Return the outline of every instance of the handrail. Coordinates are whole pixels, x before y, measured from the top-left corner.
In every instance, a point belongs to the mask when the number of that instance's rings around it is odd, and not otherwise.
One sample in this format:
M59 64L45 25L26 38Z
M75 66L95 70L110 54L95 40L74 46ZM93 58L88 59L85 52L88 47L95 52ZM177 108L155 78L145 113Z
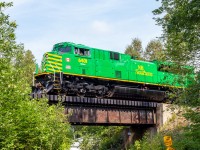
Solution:
M56 70L54 69L55 67L52 66L54 65L52 65L50 60L49 62L47 58L46 61L48 61L48 63L51 67L53 69L54 75L54 83L55 81L55 74ZM60 73L60 82L62 82L61 79L61 70L59 68L61 68L57 66L56 63L53 64L57 67L55 68L58 68L60 70L58 70ZM61 60L58 60L62 62L62 57L60 58ZM50 57L50 59L51 59L51 58Z
M55 80L55 70L53 66L52 67L51 63L49 63L52 68L54 71L54 82Z

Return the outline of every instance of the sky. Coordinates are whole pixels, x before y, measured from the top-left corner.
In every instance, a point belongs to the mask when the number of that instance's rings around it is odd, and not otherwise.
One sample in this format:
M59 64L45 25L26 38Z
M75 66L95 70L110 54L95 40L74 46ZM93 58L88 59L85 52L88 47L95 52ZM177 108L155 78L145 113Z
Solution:
M18 25L16 31L17 43L24 43L25 49L31 50L35 57L38 63L40 63L43 55L46 52L51 51L54 44L62 42L73 42L79 44L83 44L92 47L110 50L124 53L126 48L134 38L139 38L142 42L143 48L145 48L149 41L161 35L162 31L161 27L156 25L152 11L160 6L160 3L155 0L13 0L14 7L6 9L5 13L9 14L11 20L16 21ZM4 0L3 1L9 2L12 0Z

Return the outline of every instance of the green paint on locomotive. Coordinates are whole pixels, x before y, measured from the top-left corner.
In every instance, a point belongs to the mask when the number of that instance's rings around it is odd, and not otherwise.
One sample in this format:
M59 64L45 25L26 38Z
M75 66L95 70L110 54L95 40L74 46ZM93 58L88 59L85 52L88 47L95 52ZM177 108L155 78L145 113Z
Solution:
M185 87L187 84L186 78L183 84L178 83L177 81L180 76L175 74L159 70L160 65L157 61L152 62L142 61L133 59L128 55L120 53L107 50L103 50L101 49L88 47L81 44L77 44L69 42L59 43L54 45L53 50L44 54L42 64L42 73L47 73L62 72L65 74L81 76L85 77L98 78L109 80L114 80L126 82L141 83L160 86Z

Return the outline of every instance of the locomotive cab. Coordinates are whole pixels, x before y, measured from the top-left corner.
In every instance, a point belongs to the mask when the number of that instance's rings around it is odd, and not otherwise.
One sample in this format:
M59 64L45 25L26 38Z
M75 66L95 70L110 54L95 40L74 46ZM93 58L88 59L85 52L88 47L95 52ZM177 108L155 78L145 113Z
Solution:
M74 46L74 45L70 43L71 44L63 43L58 43L60 44L55 44L53 48L52 52L56 52L54 53L62 55L67 53L68 54L74 54L76 56L84 56L89 57L91 56L90 49L85 47L84 45L84 48L81 44Z
M63 43L58 43L60 44L55 44L53 48L52 52L56 52L57 54L61 54L61 55L65 53L72 53L72 47Z

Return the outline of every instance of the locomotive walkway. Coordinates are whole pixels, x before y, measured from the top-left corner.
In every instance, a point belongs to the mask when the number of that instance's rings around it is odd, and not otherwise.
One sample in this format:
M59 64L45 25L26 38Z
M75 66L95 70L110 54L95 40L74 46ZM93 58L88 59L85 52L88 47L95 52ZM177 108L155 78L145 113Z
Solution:
M31 97L35 99L46 98L44 97L48 98L50 104L61 102L65 107L65 113L70 115L69 116L69 122L74 125L81 125L79 124L86 125L126 125L131 126L136 125L148 126L148 127L157 125L157 117L156 110L159 104L159 103L155 102L141 101L136 99L132 100L114 99L106 99L87 97L68 96L48 95L36 94L32 94Z

